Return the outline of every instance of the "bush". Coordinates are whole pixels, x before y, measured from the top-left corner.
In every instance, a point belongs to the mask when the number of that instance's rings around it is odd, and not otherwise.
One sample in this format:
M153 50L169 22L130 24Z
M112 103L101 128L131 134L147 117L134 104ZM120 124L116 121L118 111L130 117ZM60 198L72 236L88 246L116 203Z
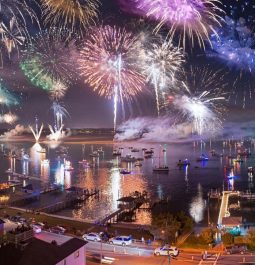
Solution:
M204 230L203 230L200 236L203 241L207 244L212 244L214 241L213 234L213 230L209 228L208 228Z
M226 233L222 235L222 241L225 246L228 246L233 244L234 243L234 239L233 235L229 233Z

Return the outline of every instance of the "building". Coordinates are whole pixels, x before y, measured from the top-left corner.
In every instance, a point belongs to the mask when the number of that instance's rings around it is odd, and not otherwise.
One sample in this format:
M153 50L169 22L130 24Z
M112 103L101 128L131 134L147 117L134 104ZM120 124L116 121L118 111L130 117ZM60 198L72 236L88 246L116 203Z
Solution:
M85 241L80 239L62 235L59 235L47 232L43 232L28 241L21 244L16 244L10 243L0 248L0 264L3 265L67 265L86 265L86 251L85 247L86 243Z
M2 237L4 233L4 228L5 220L4 222L1 218L0 220L0 237Z

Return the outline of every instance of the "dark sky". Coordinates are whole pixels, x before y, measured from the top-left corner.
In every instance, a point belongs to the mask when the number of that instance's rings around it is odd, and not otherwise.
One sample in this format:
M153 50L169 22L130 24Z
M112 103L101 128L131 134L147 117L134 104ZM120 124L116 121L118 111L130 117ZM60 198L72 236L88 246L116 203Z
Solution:
M63 100L64 105L70 114L70 118L65 119L65 123L67 127L77 128L88 127L113 127L113 101L100 97L84 84L80 80L72 83L68 92ZM20 118L18 123L23 124L29 124L33 122L36 114L45 124L52 123L53 117L51 109L51 103L46 92L38 88L32 86L19 69L17 61L13 58L11 61L7 60L3 69L0 69L0 75L8 87L18 91L22 91L21 102L21 108L16 112ZM130 106L126 106L127 112L127 117L135 117L139 115L156 115L156 110L153 97L147 93L139 96L136 101L130 104ZM130 15L124 14L120 11L116 3L118 0L104 0L102 8L102 18L111 20L119 24L124 24L130 19ZM253 103L242 110L241 104L234 105L232 101L230 108L232 110L229 112L228 119L238 121L240 117L248 120L253 117ZM208 63L210 59L197 59L203 57L198 49L191 57L190 63L200 63L201 60L201 64ZM247 1L239 1L238 11L242 14L242 5ZM216 69L222 65L212 63L211 67ZM236 0L223 2L228 5L237 1ZM233 78L236 76L236 72L233 72ZM30 30L34 31L31 25ZM231 74L228 78L232 79ZM0 127L6 127L4 124Z

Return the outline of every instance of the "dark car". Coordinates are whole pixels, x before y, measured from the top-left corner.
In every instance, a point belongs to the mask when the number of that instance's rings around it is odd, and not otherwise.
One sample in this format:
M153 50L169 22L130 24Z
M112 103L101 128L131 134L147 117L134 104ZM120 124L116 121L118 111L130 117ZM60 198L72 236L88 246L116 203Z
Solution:
M229 254L243 254L247 251L247 247L244 245L234 245L236 246L227 247L225 250L226 253Z
M50 232L58 234L64 234L66 230L66 229L60 226L54 226L56 227L52 227L49 229L49 233Z

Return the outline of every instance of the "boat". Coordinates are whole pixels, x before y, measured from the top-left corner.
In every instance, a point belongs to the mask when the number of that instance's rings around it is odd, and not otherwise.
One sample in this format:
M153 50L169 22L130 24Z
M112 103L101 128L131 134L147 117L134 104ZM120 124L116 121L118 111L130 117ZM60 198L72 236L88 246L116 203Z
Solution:
M142 148L142 151L146 151L147 149L146 148Z
M70 161L65 161L64 168L65 171L73 171L74 169L72 166Z
M188 159L184 159L186 160L179 160L177 164L177 166L182 167L182 166L186 166L190 165L190 163Z
M137 162L133 165L136 167L142 167L142 164L138 162Z
M43 159L45 160L42 160L41 164L42 162L42 165L47 165L51 162L47 159Z
M169 167L164 164L162 167L161 163L160 159L161 161L161 153L159 149L159 163L157 167L156 165L153 169L153 172L157 172L168 173L169 171ZM165 153L165 151L164 151L165 149L163 149L162 152Z
M120 174L127 175L127 174L131 174L131 171L130 171L126 169L121 169L120 172Z
M135 159L137 160L135 161L144 161L144 158L139 157Z
M116 150L114 150L112 154L114 156L121 156L121 152Z
M101 147L96 151L100 154L101 153L104 153L104 151L102 147Z
M97 157L95 158L99 157L99 155L98 151L94 151L90 154L88 155L91 157Z
M121 158L121 162L136 162L137 161L135 157L133 157L130 155L126 155L126 157Z
M131 152L139 152L140 150L136 148L132 148Z
M144 151L145 155L151 154L150 155L154 154L154 152L151 148L151 150L146 150L145 153Z
M46 149L44 148L41 149L36 151L36 152L41 153L46 153Z
M240 163L244 162L243 161L242 157L239 155L238 154L236 159L233 159L233 162Z
M169 167L167 166L158 166L160 167L155 167L153 168L153 172L169 172Z
M30 158L28 154L24 154L22 157L22 160L29 160Z
M202 162L210 160L209 159L206 155L202 154L198 159L197 157L197 162Z
M152 154L148 154L150 155L145 155L144 158L147 159L148 159L152 158Z
M248 173L254 173L254 169L251 165L251 167L247 167L249 168L247 169Z

